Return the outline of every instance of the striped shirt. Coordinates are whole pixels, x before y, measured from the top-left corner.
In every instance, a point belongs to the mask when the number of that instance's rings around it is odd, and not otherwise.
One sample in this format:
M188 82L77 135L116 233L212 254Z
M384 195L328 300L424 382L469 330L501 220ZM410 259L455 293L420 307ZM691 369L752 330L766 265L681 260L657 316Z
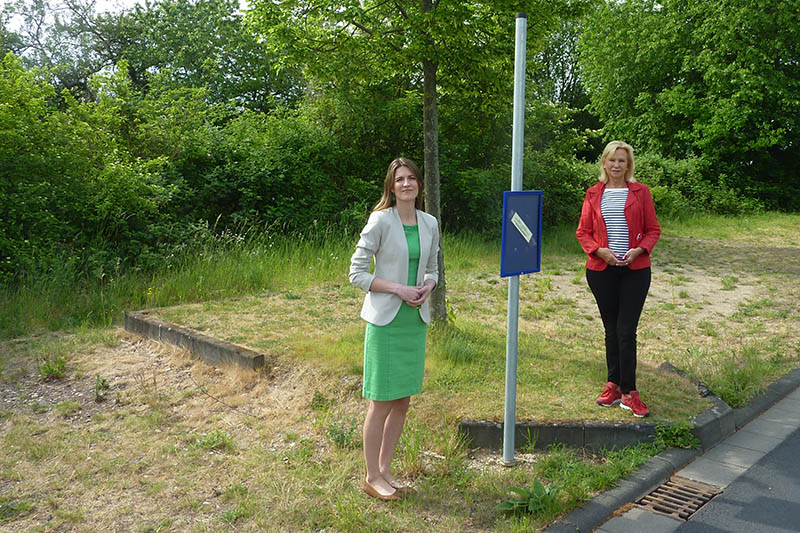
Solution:
M609 247L620 261L629 250L629 232L627 222L624 213L624 208L628 194L628 187L617 189L605 189L601 201L601 212L606 225L608 237Z

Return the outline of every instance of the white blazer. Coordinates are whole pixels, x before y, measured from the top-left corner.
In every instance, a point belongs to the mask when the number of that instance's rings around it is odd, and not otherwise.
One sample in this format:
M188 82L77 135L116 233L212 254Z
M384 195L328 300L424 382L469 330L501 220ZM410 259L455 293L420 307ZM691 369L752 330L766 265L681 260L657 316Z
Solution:
M404 284L408 284L408 247L401 219L395 206L391 208L372 212L362 232L351 261L349 276L350 282L367 293L361 311L361 318L375 325L382 326L392 322L404 301L395 294L369 291L375 277L389 281ZM420 256L417 277L417 286L430 279L438 283L438 266L439 230L436 218L422 211L416 210L420 245ZM429 303L427 298L419 309L420 316L425 323L430 321ZM375 272L370 274L370 267L374 256L375 262Z

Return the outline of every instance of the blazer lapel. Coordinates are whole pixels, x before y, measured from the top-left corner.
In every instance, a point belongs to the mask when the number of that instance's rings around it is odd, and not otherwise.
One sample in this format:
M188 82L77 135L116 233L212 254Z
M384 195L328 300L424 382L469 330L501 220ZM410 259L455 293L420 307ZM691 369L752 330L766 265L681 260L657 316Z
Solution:
M419 233L420 251L419 265L417 272L417 283L419 284L424 277L429 258L432 238L432 231L425 224L425 218L422 216L421 211L417 210L417 217Z

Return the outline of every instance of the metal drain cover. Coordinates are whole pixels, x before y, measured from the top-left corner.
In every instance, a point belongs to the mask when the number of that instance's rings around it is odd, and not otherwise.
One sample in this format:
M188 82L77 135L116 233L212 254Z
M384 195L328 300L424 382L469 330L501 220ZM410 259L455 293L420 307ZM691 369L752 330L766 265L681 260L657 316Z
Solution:
M691 480L678 476L673 476L666 482L635 503L640 507L686 521L698 510L716 495L723 491L715 486Z

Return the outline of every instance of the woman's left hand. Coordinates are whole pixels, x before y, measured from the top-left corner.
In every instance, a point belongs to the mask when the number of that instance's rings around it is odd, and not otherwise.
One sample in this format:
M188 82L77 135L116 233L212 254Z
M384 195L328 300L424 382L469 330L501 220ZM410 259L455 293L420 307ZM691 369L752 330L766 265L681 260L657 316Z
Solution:
M406 301L411 307L418 307L422 305L426 300L435 287L435 283L426 281L419 289L418 294L418 299Z
M641 247L637 247L632 249L628 250L624 257L624 263L626 266L630 264L640 255L646 251Z

